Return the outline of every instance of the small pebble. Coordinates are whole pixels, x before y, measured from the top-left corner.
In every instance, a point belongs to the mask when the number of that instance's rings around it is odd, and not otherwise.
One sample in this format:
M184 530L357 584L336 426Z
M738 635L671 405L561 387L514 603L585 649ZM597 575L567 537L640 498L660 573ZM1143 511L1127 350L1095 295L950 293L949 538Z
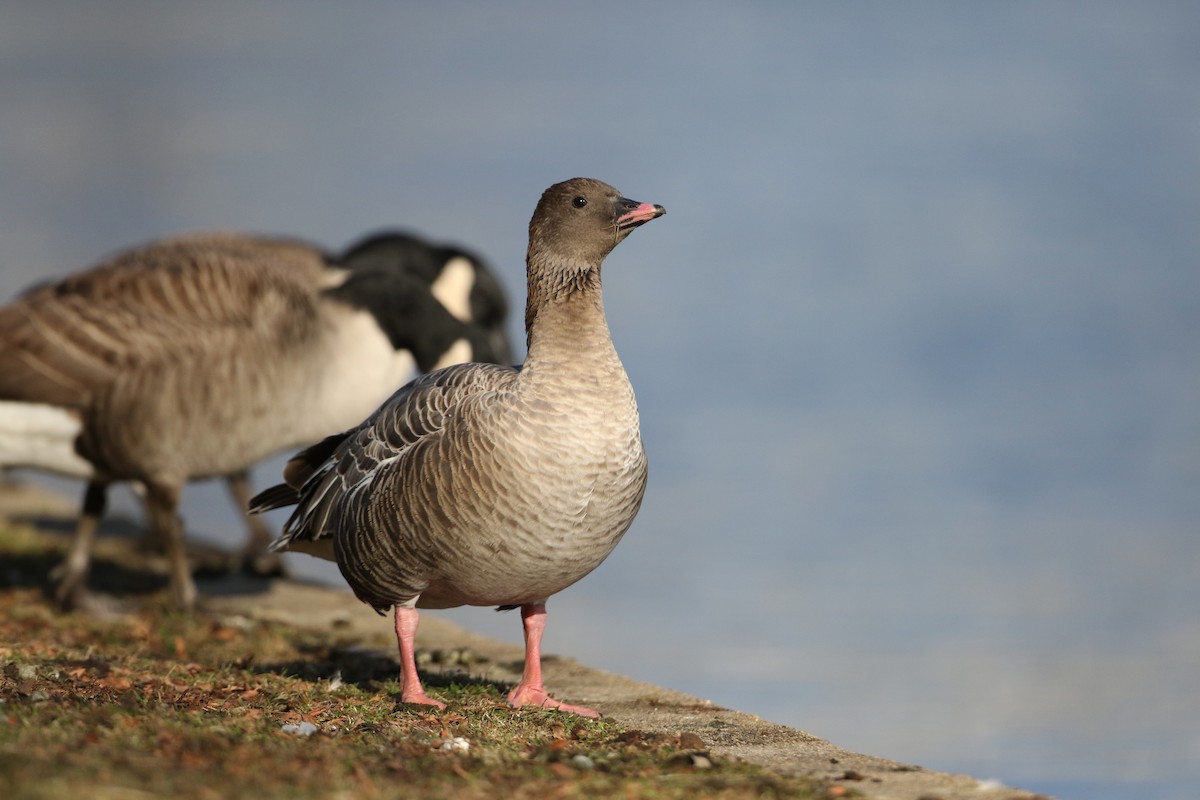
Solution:
M318 730L318 727L313 723L305 721L297 724L288 723L281 726L281 730L286 733L291 733L302 736L310 736Z
M440 749L444 751L452 751L467 752L470 748L470 744L468 740L462 737L455 737L442 742Z
M248 617L241 615L235 615L221 618L221 624L227 627L235 629L244 632L248 632L257 627L257 623Z
M469 648L463 647L433 651L429 654L431 662L444 666L469 666L484 660Z
M715 764L707 752L691 752L676 755L670 761L670 763L699 770L711 769Z
M594 769L595 765L592 759L586 755L582 754L576 754L569 760L572 767L583 770L590 770Z

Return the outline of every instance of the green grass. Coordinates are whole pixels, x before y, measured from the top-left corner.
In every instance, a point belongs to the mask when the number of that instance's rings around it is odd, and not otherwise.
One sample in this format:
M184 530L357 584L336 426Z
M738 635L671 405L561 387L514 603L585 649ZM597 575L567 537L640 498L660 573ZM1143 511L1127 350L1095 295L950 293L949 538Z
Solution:
M427 676L431 691L449 704L446 712L400 704L395 662L310 631L241 617L170 612L162 590L137 595L135 612L112 620L58 612L45 600L45 571L61 557L62 542L27 528L0 527L0 792L12 800L40 798L165 796L207 798L498 798L725 798L826 796L824 788L739 762L718 761L704 769L676 737L625 729L607 720L586 720L549 711L508 709L502 685L463 677ZM309 737L284 731L284 725L315 725Z

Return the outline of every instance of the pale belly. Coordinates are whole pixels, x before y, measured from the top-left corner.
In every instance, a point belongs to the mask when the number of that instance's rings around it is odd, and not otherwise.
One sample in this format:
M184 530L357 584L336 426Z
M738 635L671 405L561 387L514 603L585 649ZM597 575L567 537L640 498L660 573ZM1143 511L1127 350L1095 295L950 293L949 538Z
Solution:
M569 587L594 570L612 552L630 526L639 507L645 480L643 467L623 476L601 493L580 493L572 501L529 507L538 509L530 524L507 525L500 521L456 534L456 557L441 565L427 588L422 593L417 605L430 608L464 605L516 605L542 600Z

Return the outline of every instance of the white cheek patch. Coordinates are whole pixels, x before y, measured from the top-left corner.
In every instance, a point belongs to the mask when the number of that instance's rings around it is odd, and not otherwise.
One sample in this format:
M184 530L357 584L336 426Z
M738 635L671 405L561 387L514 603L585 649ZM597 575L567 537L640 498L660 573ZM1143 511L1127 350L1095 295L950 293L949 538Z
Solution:
M0 401L0 466L30 467L68 476L89 479L97 475L93 465L78 455L74 447L75 441L82 429L82 422L74 412L56 406L12 401Z
M431 287L432 294L447 310L452 315L462 322L472 322L470 311L470 294L475 282L475 269L467 258L459 256L451 259L444 265L442 271Z
M435 369L467 362L473 360L473 349L470 344L466 339L459 339L441 356L435 366Z
M322 290L326 290L338 287L345 283L345 282L351 274L349 270L329 267L325 269L318 278L318 287Z

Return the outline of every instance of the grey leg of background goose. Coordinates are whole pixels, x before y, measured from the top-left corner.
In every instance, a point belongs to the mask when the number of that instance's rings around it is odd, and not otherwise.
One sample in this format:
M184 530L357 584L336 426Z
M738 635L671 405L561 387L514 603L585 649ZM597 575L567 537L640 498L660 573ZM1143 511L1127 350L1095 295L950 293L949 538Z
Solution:
M106 507L107 485L90 481L85 491L81 512L67 558L50 573L51 580L56 581L55 599L64 610L71 610L84 606L87 593L86 584L90 567L90 560L96 529Z
M148 482L144 485L146 489L146 507L151 516L151 523L157 534L166 544L166 553L169 563L172 600L179 609L190 610L194 608L197 595L185 549L183 523L177 512L182 485Z
M141 540L143 550L152 553L168 553L169 543L165 537L165 532L157 527L154 520L154 512L151 506L146 484L140 481L132 481L128 483L131 492L141 501L145 515L145 529Z
M262 516L249 514L248 509L251 494L248 471L239 471L226 476L226 485L235 505L239 509L247 528L247 540L241 553L242 568L257 575L286 575L281 554L268 552L268 548L274 537Z

